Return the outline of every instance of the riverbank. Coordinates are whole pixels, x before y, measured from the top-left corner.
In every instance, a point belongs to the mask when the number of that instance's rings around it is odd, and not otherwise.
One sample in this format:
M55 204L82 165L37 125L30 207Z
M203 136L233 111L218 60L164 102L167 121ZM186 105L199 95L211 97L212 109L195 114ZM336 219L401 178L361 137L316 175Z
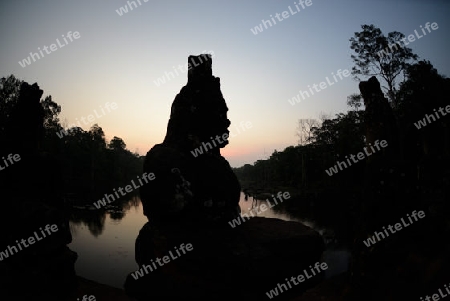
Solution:
M81 300L84 295L90 296L94 296L96 300L121 301L135 301L135 299L127 296L124 290L101 284L91 280L78 276L78 288L63 301L76 301L78 297ZM345 293L345 287L348 287L347 280L348 274L345 273L324 281L320 283L316 286L308 290L304 293L290 300L295 301L314 301L325 300L329 301L340 300L339 298Z
M128 297L123 289L114 288L114 287L103 284L98 283L79 276L77 277L78 283L77 289L68 296L62 301L76 301L78 297L81 301L84 295L90 296L94 296L96 300L121 301L134 301L135 299Z

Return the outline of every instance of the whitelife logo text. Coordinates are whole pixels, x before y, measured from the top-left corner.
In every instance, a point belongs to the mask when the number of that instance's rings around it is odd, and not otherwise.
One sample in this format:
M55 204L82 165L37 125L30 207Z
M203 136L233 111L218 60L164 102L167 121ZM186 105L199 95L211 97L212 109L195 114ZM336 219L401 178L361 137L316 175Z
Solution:
M58 231L58 228L56 224L51 225L47 224L44 228L43 230L42 227L39 228L40 232L39 234L37 230L34 232L32 236L28 237L28 239L21 239L20 241L16 240L16 246L10 246L8 245L6 250L0 252L0 261L3 261L3 259L13 255L17 253L22 250L23 250L22 247L27 248L37 242L54 233Z
M67 34L67 39L65 35L63 34L62 36L65 43L66 44L62 44L59 39L58 37L56 40L57 44L54 43L49 46L44 45L42 50L39 46L38 48L38 52L40 53L36 53L30 52L29 56L21 61L18 62L21 67L24 68L32 63L32 61L35 62L40 59L44 57L43 49L47 55L69 44L67 40L68 39L72 42L76 39L80 39L80 33L77 31L73 32L73 34L70 30Z
M93 112L93 114L89 114L86 118L83 115L80 119L76 118L76 124L70 124L68 130L64 129L59 132L55 134L61 139L69 134L69 132L77 126L81 128L80 120L82 121L84 125L87 125L94 122L96 118L100 118L111 112L112 110L116 110L118 108L117 103L113 102L111 103L107 102L104 106L99 106L100 108L101 114L98 113L96 108Z
M174 260L181 256L182 255L188 253L185 251L192 251L193 247L191 243L186 244L186 246L183 242L179 247L182 253L181 255L180 252L177 247L175 247L175 251L178 256L176 256L171 252L173 251L169 251L169 255L164 256L161 258L157 257L155 260L161 268L164 264L170 263L171 259ZM158 267L153 260L154 259L151 259L151 263L148 265L143 265L142 268L130 274L136 280L144 276L149 273L149 270L151 272L157 269Z
M382 232L375 232L373 236L368 238L368 239L363 241L367 248L368 247L372 246L378 242L382 239L384 239L389 236L389 232L393 234L403 229L403 227L407 227L413 223L413 222L425 217L425 212L423 211L416 212L416 210L415 210L411 213L411 217L408 213L407 216L410 223L409 225L402 217L401 219L401 223L396 223L393 227L392 225L388 225L388 227L389 231L384 226L383 229L384 233Z
M141 176L137 176L140 185L136 185L134 181L135 180L131 180L131 185L126 185L124 189L120 186L117 190L113 188L114 192L115 196L116 196L118 200L120 197L118 191L122 197L131 192L135 189L137 189L144 185L144 184L141 180ZM98 209L100 209L103 205L104 207L108 203L114 202L116 199L113 194L104 194L105 197L101 199L96 202L94 202L94 206ZM142 180L144 180L146 184L155 179L155 174L153 173L144 173L142 176ZM124 194L123 190L127 191Z

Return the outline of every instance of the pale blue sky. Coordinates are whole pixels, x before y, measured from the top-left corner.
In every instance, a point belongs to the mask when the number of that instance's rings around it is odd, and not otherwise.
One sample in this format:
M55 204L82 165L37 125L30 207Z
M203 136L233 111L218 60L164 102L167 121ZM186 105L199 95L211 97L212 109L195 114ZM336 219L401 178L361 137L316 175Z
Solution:
M256 35L249 30L260 24L261 20L295 7L294 1L279 0L217 1L144 1L131 11L121 16L115 11L128 3L122 0L107 1L61 1L51 0L31 1L0 1L0 76L13 75L30 83L36 83L62 107L61 119L70 124L93 113L107 102L117 102L117 109L95 120L104 130L108 140L115 135L123 138L129 149L144 154L155 144L161 142L165 136L171 103L187 80L187 74L183 73L159 86L153 82L179 65L186 65L188 55L199 54L203 51L213 52L213 74L221 78L222 92L228 104L232 133L234 125L249 121L253 126L230 139L230 143L222 152L232 166L236 167L268 157L275 149L280 150L297 143L295 129L299 118L317 118L320 112L331 114L347 111L346 96L358 92L358 83L348 77L293 106L287 101L309 85L318 84L339 69L352 69L350 39L365 24L375 24L385 33L396 30L408 35L428 22L436 22L440 28L408 45L422 58L430 60L440 73L450 77L449 41L450 19L450 1L386 0L345 0L341 1L312 0L312 5ZM49 46L70 31L81 33L79 38L23 68L17 63L45 45ZM87 130L92 124L82 126Z

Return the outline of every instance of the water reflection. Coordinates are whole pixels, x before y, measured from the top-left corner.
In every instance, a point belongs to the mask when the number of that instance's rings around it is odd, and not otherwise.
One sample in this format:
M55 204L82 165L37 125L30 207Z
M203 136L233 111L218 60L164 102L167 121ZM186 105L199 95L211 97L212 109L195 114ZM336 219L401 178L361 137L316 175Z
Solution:
M283 220L300 222L305 225L317 231L323 237L326 247L321 260L327 263L329 267L325 272L325 279L345 272L349 269L350 258L349 243L345 234L349 226L341 214L337 214L338 210L331 208L318 209L314 202L303 202L298 199L288 199L276 205L269 198L269 201L273 207L257 216L269 218L278 218ZM255 203L251 197L246 200L242 193L240 203L242 214L249 214L251 209L256 207L260 210L262 204L268 204L267 201L259 200ZM256 212L254 208L252 212Z
M142 226L147 222L147 218L143 214L138 195L125 200L113 205L101 210L73 210L70 221L71 231L73 236L73 240L69 247L74 251L78 253L78 259L75 264L77 274L88 279L123 289L123 284L125 280L126 274L138 268L134 258L134 254L135 240Z
M100 210L91 205L87 206L74 206L70 213L70 218L71 226L78 226L82 225L86 226L92 235L96 237L102 234L104 230L106 219L109 218L112 223L119 225L121 220L125 217L126 213L132 208L136 208L140 206L140 200L139 196L135 194L126 199L117 200L114 204L109 204ZM77 228L72 227L74 232Z
M71 213L70 217L70 221L71 231L73 228L77 229L77 226L86 226L90 233L95 237L101 235L104 229L105 219L106 218L105 213L95 210L86 210L74 209Z
M294 221L301 222L300 219L294 217L286 211L281 210L277 211L274 210L277 206L281 208L282 204L276 205L272 202L273 209L271 208L263 212L262 213L261 205L263 204L267 205L267 209L269 207L267 202L264 200L258 200L254 202L250 196L246 201L245 196L241 191L241 196L239 204L241 209L241 214L250 214L251 210L255 215L256 211L261 212L256 216L261 217L272 218L276 218L288 221Z
M251 210L254 214L257 208L260 213L256 216L270 218L276 218L288 221L293 221L300 222L305 225L312 228L321 234L324 238L327 245L336 241L336 237L334 231L326 227L320 225L314 220L312 211L304 207L300 208L298 204L294 204L299 200L287 199L280 203L276 204L270 198L268 202L265 200L253 200L252 196L246 200L241 192L240 206L243 214L249 214ZM272 207L271 209L261 212L261 205L264 204Z
M71 210L70 225L73 237L73 241L69 246L73 251L77 252L79 257L75 265L76 273L83 277L119 288L123 288L126 275L139 268L134 260L135 242L139 232L148 219L143 214L140 198L136 195L126 200L124 200L100 210L77 209ZM281 220L301 222L322 234L326 242L327 248L323 255L323 260L328 263L327 277L346 271L348 266L349 252L344 248L337 244L335 232L325 227L320 226L314 221L305 217L300 213L290 212L289 200L285 200L283 204L277 205L257 215L261 217L283 219ZM243 193L241 193L240 204L243 215L251 210L252 202L251 197L247 202ZM258 201L257 207L265 202Z

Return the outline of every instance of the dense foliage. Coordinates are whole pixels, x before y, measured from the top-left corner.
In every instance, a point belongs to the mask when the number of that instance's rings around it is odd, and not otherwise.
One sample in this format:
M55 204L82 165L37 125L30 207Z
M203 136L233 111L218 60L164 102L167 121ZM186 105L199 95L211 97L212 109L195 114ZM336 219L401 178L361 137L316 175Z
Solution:
M406 162L415 168L430 156L449 157L449 138L450 118L441 118L419 131L414 124L429 114L449 104L448 98L450 86L450 79L438 73L428 60L415 61L418 57L408 48L401 45L402 33L390 32L386 38L380 30L373 25L362 25L362 32L358 32L350 39L351 48L356 53L351 56L355 64L353 74L358 78L376 75L386 83L385 96L389 101L397 124L399 141L401 152L398 162ZM365 145L366 121L370 119L366 114L361 94L351 94L346 101L351 110L344 113L336 114L334 118L321 118L317 121L299 120L299 145L291 146L282 151L274 151L268 159L256 161L253 165L247 164L234 170L244 189L273 191L281 187L288 187L303 194L342 191L354 193L361 191L364 178L365 164L360 162L345 170L330 176L324 171L335 165L337 161L344 161L345 157L362 151ZM390 49L383 58L379 56L379 52L396 42L398 47ZM397 84L395 80L401 73L403 82Z
M118 137L114 137L111 141L107 142L102 128L97 124L93 124L88 131L78 127L66 128L67 135L58 136L57 133L61 133L63 127L58 117L61 111L61 107L49 95L39 101L44 111L43 132L40 137L39 152L42 156L49 157L57 165L62 177L63 187L57 187L63 194L67 198L89 202L101 195L120 185L127 184L138 175L142 174L143 157L128 150L124 141ZM24 82L13 75L0 79L0 137L3 137L5 128L10 120L11 113L16 107L20 91L20 85ZM48 166L49 170L56 166Z

